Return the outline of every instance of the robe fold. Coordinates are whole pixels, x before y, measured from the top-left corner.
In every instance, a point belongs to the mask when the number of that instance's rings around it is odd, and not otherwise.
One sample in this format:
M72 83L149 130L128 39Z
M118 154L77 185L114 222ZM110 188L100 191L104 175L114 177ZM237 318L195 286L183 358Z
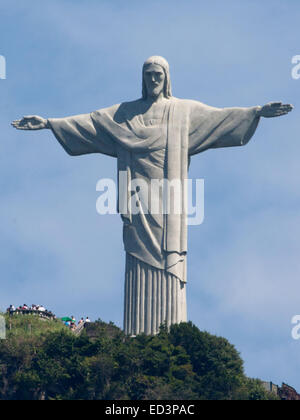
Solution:
M100 153L118 158L118 172L126 174L127 190L126 198L119 196L118 209L123 220L123 239L128 262L129 256L138 261L126 265L131 267L126 273L126 279L130 279L132 285L132 267L141 264L148 264L151 279L159 277L171 285L174 277L179 280L175 290L181 290L186 282L187 226L187 215L184 206L180 215L174 211L167 214L149 212L149 198L159 203L163 202L162 191L157 191L157 196L149 197L150 186L151 180L180 180L182 188L180 201L184 202L187 193L184 180L188 178L188 169L191 156L213 148L247 145L259 124L258 107L244 108L214 108L196 101L183 100L172 97L167 101L159 123L154 125L145 125L141 108L141 100L121 104L87 114L65 118L49 119L50 126L57 139L66 151L73 156L91 153ZM126 327L128 334L144 332L147 322L142 329L135 328L142 323L140 318ZM131 191L131 183L135 180L142 180L149 186L149 190ZM125 317L128 321L128 313L140 313L132 306L126 308L125 300ZM139 208L139 212L132 211L132 195ZM177 312L179 318L174 321L187 320L182 310ZM179 199L171 189L170 203ZM126 282L126 294L134 293ZM170 295L166 305L174 298ZM149 297L139 297L139 302ZM151 332L157 331L157 325Z

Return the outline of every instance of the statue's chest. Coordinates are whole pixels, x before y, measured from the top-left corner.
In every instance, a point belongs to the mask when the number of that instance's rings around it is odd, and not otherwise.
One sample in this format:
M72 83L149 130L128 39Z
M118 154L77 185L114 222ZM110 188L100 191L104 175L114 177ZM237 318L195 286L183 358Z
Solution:
M162 123L164 119L165 105L161 106L152 107L144 113L141 116L143 120L145 126L153 126L162 124Z

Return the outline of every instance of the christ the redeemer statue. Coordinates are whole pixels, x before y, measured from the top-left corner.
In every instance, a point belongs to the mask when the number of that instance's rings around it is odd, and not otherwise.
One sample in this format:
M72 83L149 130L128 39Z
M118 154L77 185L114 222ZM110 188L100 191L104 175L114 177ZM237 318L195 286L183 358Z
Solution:
M143 68L143 79L142 98L86 114L58 119L46 119L36 116L25 117L12 123L15 128L25 130L51 129L59 142L69 155L74 156L92 153L101 153L117 158L119 171L127 174L127 186L135 179L143 179L149 186L152 179L181 180L183 185L188 176L188 170L190 157L209 149L247 144L255 132L261 117L276 117L286 114L292 110L292 106L276 102L248 108L215 108L196 101L179 99L172 96L168 62L163 57L154 56L145 61ZM122 213L124 244L126 255L124 330L127 335L136 335L140 333L156 334L163 323L169 325L187 321L186 294L186 280L187 232L186 211L181 214L143 212L144 199L142 190L134 193L142 211L133 213L130 209ZM159 201L163 192L159 191L158 196L152 198Z

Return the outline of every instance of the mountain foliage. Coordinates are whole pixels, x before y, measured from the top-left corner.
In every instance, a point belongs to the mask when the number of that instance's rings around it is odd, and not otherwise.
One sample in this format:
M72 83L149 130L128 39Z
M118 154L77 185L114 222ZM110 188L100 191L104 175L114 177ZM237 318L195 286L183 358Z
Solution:
M245 376L242 361L238 352L227 340L201 331L190 322L172 326L169 332L163 327L157 336L140 335L134 338L127 338L113 323L107 324L101 321L88 325L85 331L79 336L74 335L59 321L42 320L37 317L15 316L7 319L7 340L0 340L0 400L174 400L268 400L277 398L264 390L259 380L250 379Z

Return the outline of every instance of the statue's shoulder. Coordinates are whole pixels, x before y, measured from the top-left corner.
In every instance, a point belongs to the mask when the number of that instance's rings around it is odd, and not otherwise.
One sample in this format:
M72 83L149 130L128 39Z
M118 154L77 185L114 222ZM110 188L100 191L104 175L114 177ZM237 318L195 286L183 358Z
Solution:
M121 114L126 115L134 114L141 110L143 106L143 101L142 99L138 99L136 100L123 102L119 104L114 105L110 107L101 109L98 112L109 114L112 118L113 117L117 114Z
M104 108L99 109L93 112L93 114L98 115L102 115L104 114L112 116L117 112L121 104L118 104Z
M195 100L185 99L181 99L174 97L172 97L172 99L178 107L179 107L187 111L193 112L194 111L204 110L205 109L210 108L209 106L199 101Z
M94 117L108 118L112 119L116 122L121 123L126 121L131 120L136 116L144 113L146 109L145 102L142 98L131 101L128 101L105 108L99 109L93 113ZM213 108L199 101L187 99L183 99L179 98L172 96L174 97L169 98L170 104L174 104L178 111L186 113L194 113L199 114L200 111L208 110Z
M134 100L123 102L119 105L118 112L122 112L128 114L134 113L138 113L140 111L144 108L144 101L142 98Z
M182 99L173 97L172 99L176 101L181 105L189 107L197 107L208 106L202 102L197 100L187 99Z
M117 107L113 117L115 122L121 123L126 121L131 120L138 115L144 113L145 107L145 105L143 99L139 99L131 101L123 102Z

